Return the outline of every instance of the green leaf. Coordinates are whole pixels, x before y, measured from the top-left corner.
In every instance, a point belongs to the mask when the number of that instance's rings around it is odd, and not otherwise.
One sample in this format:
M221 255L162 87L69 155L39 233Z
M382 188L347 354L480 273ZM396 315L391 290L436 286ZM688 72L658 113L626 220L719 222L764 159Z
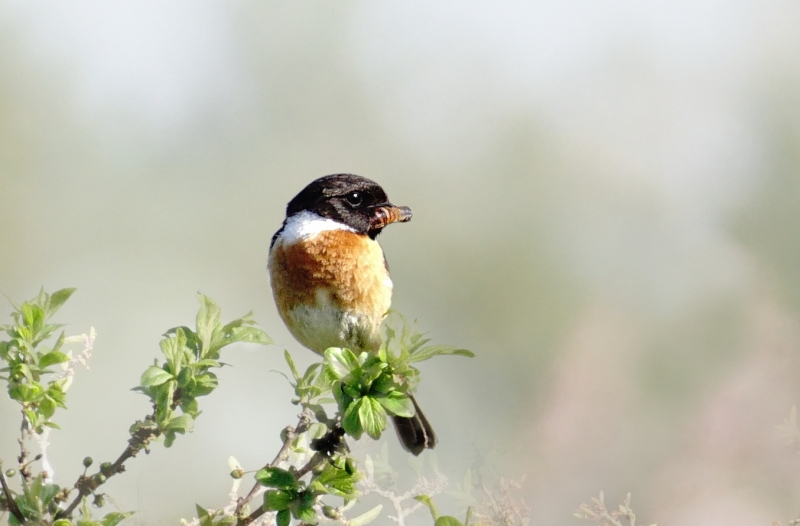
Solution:
M130 517L133 513L125 512L112 512L105 515L105 517L101 521L102 526L115 526L119 523L126 518Z
M67 301L76 290L75 288L66 288L57 291L50 295L49 301L47 308L46 317L49 319Z
M43 506L45 507L49 504L60 489L59 485L53 484L46 484L42 489L40 497Z
M296 518L304 523L311 524L317 524L317 518L316 513L312 506L308 505L298 505L293 507L293 514Z
M302 383L306 385L311 385L315 379L315 375L316 371L321 365L320 363L314 363L308 367L302 379Z
M388 352L384 344L383 346L381 346L378 352L378 358L383 362L387 362L389 361Z
M410 398L398 391L394 391L383 397L377 397L375 398L387 412L393 415L409 418L415 414L415 408Z
M37 509L31 507L30 504L23 498L21 497L16 499L15 503L22 514L26 517L35 517L40 514ZM9 519L9 524L19 524L14 516L10 514ZM15 519L14 522L10 522L12 518ZM29 522L24 523L29 525Z
M415 353L422 347L431 340L428 338L422 338L422 334L416 334L410 338L409 345L403 350L410 355Z
M63 380L56 381L49 384L46 394L48 396L57 403L59 407L65 408L65 400L66 396L64 392L62 387L65 380L61 379Z
M283 469L274 467L267 468L264 468L258 471L255 477L259 484L268 487L274 487L286 489L294 489L298 487L299 483L295 475Z
M164 337L175 336L179 330L183 331L186 338L186 345L194 349L195 349L199 346L199 342L196 334L193 330L186 326L177 326L179 327L174 327L166 331L164 334Z
M428 507L434 520L438 520L439 516L439 513L430 496L423 494L417 496L415 496L414 499L422 503L427 507Z
M352 404L353 400L348 394L343 391L343 382L336 381L331 388L331 392L334 398L338 405L341 412L346 411L348 407Z
M165 426L172 416L172 406L176 385L176 381L172 379L167 382L158 386L154 387L154 400L156 407L156 422L161 427Z
M424 360L428 360L438 355L455 354L459 356L466 356L470 358L474 357L475 353L466 349L460 349L451 345L430 345L421 349L420 349L408 357L408 363L420 362Z
M219 368L223 366L223 364L215 360L209 359L202 359L190 365L196 370L201 368L205 368L214 367Z
M168 365L173 369L177 369L180 368L182 362L180 349L178 348L176 336L170 336L162 339L159 343L162 353L165 357Z
M178 327L173 337L167 338L171 343L167 347L170 353L164 352L167 357L167 363L166 370L176 375L185 367L191 365L195 361L196 355L195 350L188 345L188 339L187 334L182 327Z
M438 355L457 355L469 357L475 357L474 353L468 350L458 348L453 346L437 344L421 348L409 356L407 360L408 363L412 363L427 360Z
M366 364L362 367L363 371L362 370L361 382L366 386L370 386L377 379L383 375L386 364L381 362L377 362L379 363Z
M360 439L363 429L359 415L360 408L364 400L363 398L350 403L346 410L342 419L342 428L346 433L356 439Z
M434 526L465 526L459 520L454 517L450 516L440 516L435 522Z
M150 366L142 375L140 382L142 386L146 387L157 386L162 384L174 378L173 375L159 367L155 366Z
M326 364L328 368L335 378L341 378L349 374L356 376L360 376L360 365L358 360L354 353L348 349L336 348L329 348L324 353Z
M36 424L35 423L37 419L36 416L37 416L35 412L34 412L29 409L23 409L23 412L28 421L32 424Z
M357 380L350 379L350 381L342 384L342 392L346 395L354 399L361 398L362 394L363 385Z
M9 334L16 337L16 341L17 345L23 352L27 352L27 346L23 344L31 339L31 330L25 326L21 326L17 325L13 329Z
M28 365L23 363L24 364L19 364L14 368L14 372L24 375L28 382L32 384L37 382L36 381L30 368Z
M19 384L14 388L9 390L9 395L16 400L29 403L38 401L44 392L44 388L37 382L33 382L29 384Z
M276 520L277 526L289 526L291 522L291 513L287 508L278 512L276 516Z
M289 490L282 490L270 490L265 492L263 508L266 511L280 511L288 508L292 501L296 498L297 494L296 492Z
M191 415L187 414L183 414L170 420L164 428L165 432L166 431L172 430L179 433L185 433L193 428L194 420Z
M363 514L347 521L348 526L364 526L375 520L380 514L382 510L383 506L378 504L377 506Z
M192 380L194 376L192 368L189 366L184 366L180 371L177 376L177 381L179 386L184 387Z
M58 351L51 351L40 358L39 365L42 369L52 365L65 362L69 360L69 357L65 354Z
M181 398L180 406L184 412L191 415L195 418L200 414L199 405L196 399L186 394L184 394Z
M348 464L346 459L339 457L335 463L331 461L325 465L324 469L314 475L309 487L318 493L327 493L342 497L348 500L356 497L356 484L360 477L357 471L353 470L348 470Z
M213 300L204 294L198 293L198 299L201 305L196 317L196 324L197 334L202 345L203 352L210 349L214 330L219 328L221 321L221 310Z
M10 357L10 351L11 347L10 342L6 341L2 341L0 344L0 358L4 361L9 361Z
M292 374L296 382L300 383L300 377L299 373L291 356L288 350L284 350L284 356L285 360L289 366Z
M393 379L393 374L381 374L372 384L370 389L372 393L380 393L387 394L402 387Z
M237 342L252 343L264 345L269 345L273 343L273 340L262 330L256 327L248 326L242 326L233 328L220 347Z
M165 432L164 431L163 437L164 435L164 447L166 448L170 448L173 444L176 438L176 432L173 430L169 430Z
M192 396L202 396L210 394L218 385L218 380L216 374L207 371L206 373L199 375L194 378L195 384L189 392Z
M40 473L40 475L36 476L31 484L27 489L25 493L29 504L35 506L38 502L43 485L43 477Z
M54 414L56 410L56 403L49 397L45 396L39 403L39 412L47 419L51 418Z
M36 334L41 329L44 322L45 314L40 306L25 302L21 307L21 311L23 318L24 325L32 330L32 334Z
M371 397L363 397L358 412L358 414L361 425L368 435L374 439L379 439L382 431L386 429L386 413L381 404Z

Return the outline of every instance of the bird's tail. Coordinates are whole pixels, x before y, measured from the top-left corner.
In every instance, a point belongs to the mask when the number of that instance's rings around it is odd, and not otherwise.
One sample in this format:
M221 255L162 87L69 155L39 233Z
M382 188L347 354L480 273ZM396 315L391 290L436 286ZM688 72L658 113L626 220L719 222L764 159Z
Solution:
M406 417L392 416L394 426L401 444L406 450L417 456L425 449L430 449L434 448L437 442L436 436L430 424L422 412L413 396L409 396L415 408L415 415L410 418Z

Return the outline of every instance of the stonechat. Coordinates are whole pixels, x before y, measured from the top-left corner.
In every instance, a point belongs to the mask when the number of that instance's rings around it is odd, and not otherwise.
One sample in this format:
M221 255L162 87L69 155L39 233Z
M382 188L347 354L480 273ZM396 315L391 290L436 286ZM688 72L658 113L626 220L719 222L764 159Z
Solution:
M322 177L312 182L288 203L285 220L272 239L268 265L275 302L280 315L292 335L304 346L319 354L331 347L347 348L357 353L364 351L376 352L381 345L380 325L390 306L393 286L384 254L376 238L387 225L397 222L409 222L412 216L410 208L391 204L384 190L372 180L352 174L335 174ZM416 413L410 418L393 416L394 425L402 446L415 455L435 446L437 439L431 426L412 397Z

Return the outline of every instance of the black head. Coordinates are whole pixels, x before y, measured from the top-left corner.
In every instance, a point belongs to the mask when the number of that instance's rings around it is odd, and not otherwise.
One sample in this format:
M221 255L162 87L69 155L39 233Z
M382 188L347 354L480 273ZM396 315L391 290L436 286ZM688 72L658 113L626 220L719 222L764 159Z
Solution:
M309 184L287 204L287 218L304 211L312 212L322 217L340 222L352 228L359 233L366 234L374 239L385 226L393 222L405 222L411 219L411 210L407 207L396 207L390 203L384 190L372 180L352 174L334 174L319 178Z

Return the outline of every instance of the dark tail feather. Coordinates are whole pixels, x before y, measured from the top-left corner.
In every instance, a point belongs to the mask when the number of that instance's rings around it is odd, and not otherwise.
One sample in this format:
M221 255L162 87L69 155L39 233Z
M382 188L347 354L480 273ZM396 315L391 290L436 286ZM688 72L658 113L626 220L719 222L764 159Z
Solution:
M437 442L436 436L430 424L422 412L413 396L410 396L416 411L414 416L409 418L394 416L392 417L398 437L403 448L417 456L425 449L430 449L434 448Z

